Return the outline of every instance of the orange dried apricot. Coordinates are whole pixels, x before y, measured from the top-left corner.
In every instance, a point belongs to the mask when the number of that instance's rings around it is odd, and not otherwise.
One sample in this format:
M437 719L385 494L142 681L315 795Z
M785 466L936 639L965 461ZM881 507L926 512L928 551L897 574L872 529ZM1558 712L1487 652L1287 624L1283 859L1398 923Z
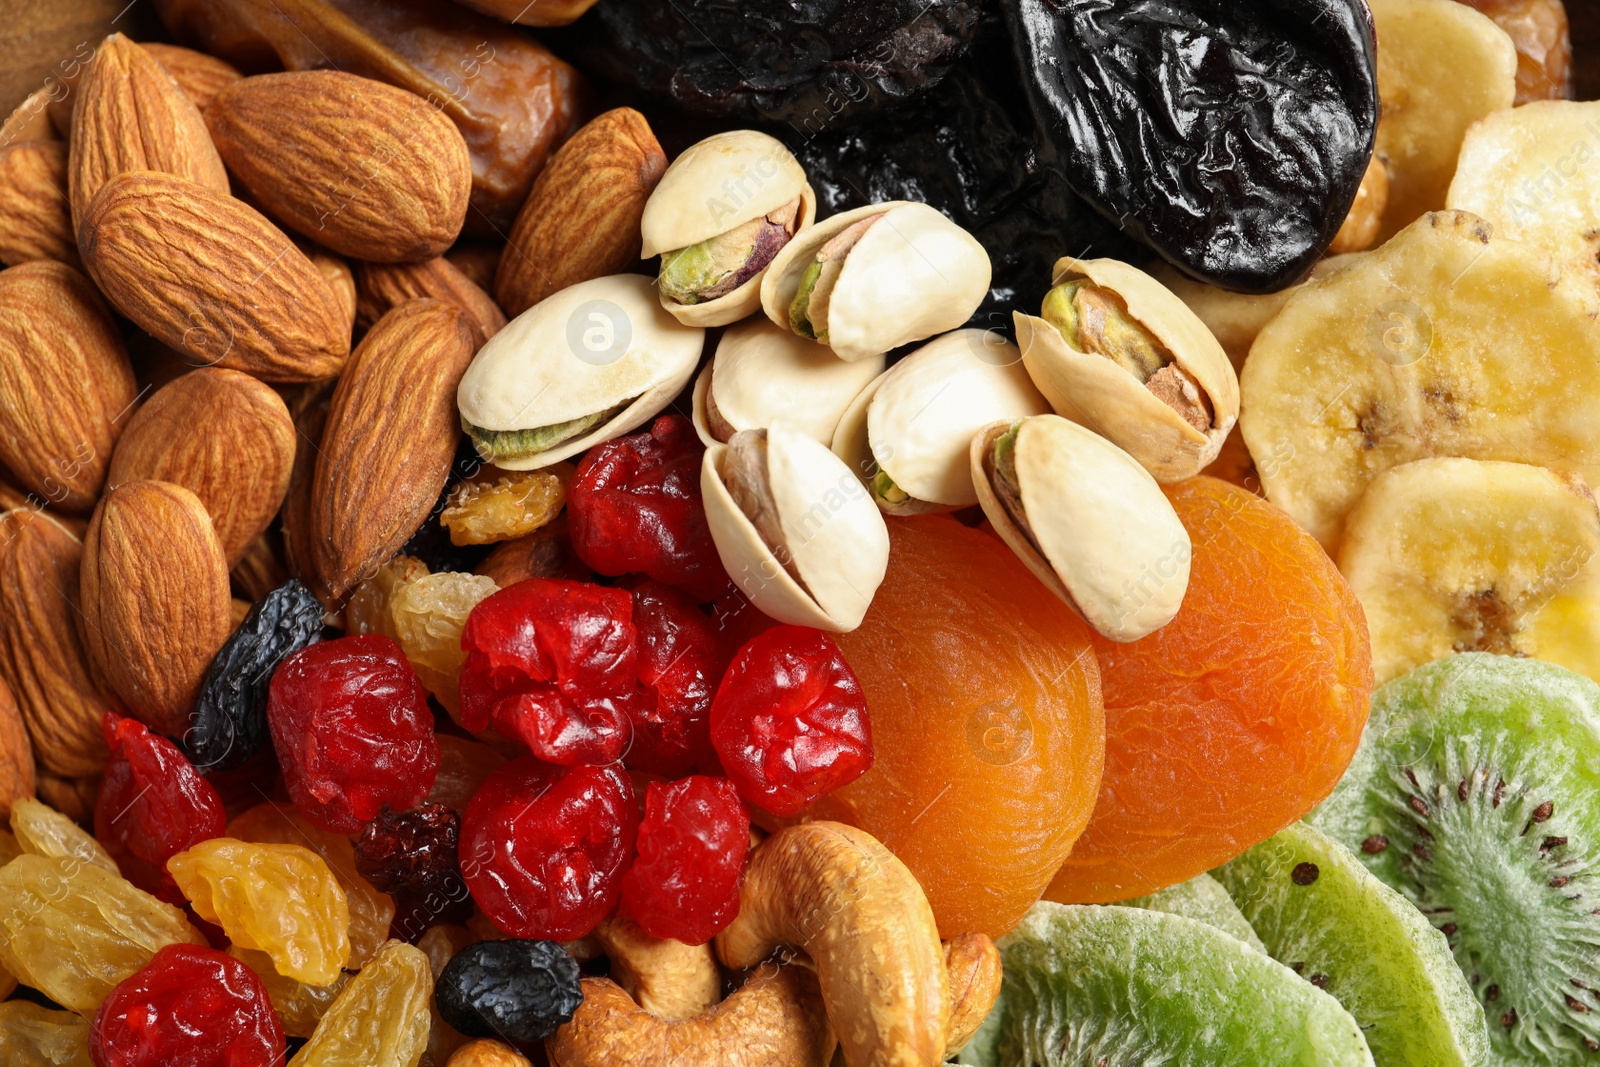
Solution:
M860 629L836 637L867 696L876 760L865 776L812 804L804 817L849 822L877 836L918 876L931 904L943 938L976 931L998 937L1011 929L1039 896L1079 835L1093 806L1101 770L1105 734L1098 675L1087 627L1040 584L996 537L942 516L893 521L889 570Z
M1193 551L1188 589L1180 612L1170 624L1140 641L1120 645L1094 637L1104 697L1107 739L1104 774L1092 821L1044 896L1063 903L1109 902L1144 895L1219 865L1299 819L1333 789L1355 751L1367 716L1373 678L1366 624L1359 603L1318 543L1276 507L1240 488L1203 476L1164 488L1191 536Z

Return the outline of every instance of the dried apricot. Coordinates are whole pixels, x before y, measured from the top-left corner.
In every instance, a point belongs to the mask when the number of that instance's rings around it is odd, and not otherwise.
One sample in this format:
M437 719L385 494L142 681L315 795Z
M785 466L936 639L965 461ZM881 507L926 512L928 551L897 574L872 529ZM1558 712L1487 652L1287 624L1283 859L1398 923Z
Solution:
M876 759L871 771L809 807L804 817L845 821L878 836L911 869L924 887L943 936L979 931L998 937L1014 926L1043 890L1088 821L1098 788L1105 736L1098 673L1087 627L1035 578L998 538L943 516L893 521L889 570L860 629L835 636L868 701Z
M1359 603L1318 543L1281 510L1242 489L1206 476L1165 488L1194 545L1188 589L1181 611L1169 625L1140 641L1121 645L1095 638L1104 696L1107 740L1104 776L1092 820L1045 896L1066 903L1117 901L1149 893L1217 866L1300 818L1332 790L1354 753L1366 719L1373 679L1366 625Z

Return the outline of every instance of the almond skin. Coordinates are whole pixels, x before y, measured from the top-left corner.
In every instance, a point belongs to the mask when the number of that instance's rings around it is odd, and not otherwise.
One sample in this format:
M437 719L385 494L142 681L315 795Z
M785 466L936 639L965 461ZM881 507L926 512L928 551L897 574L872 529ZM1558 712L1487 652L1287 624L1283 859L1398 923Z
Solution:
M27 140L64 140L50 118L50 107L53 97L60 95L62 87L52 81L34 91L0 125L0 149Z
M455 305L465 313L479 335L479 346L506 325L506 317L487 292L474 283L447 259L441 257L414 264L361 264L356 277L357 309L356 322L367 329L393 307L413 299L434 298Z
M42 259L58 260L81 270L66 193L68 157L67 145L60 141L24 141L0 149L0 261L12 265Z
M324 70L270 74L247 78L219 92L206 113L212 134L226 164L273 215L304 235L341 254L374 262L406 262L431 258L445 252L462 229L471 192L472 166L466 142L457 128L442 112L414 93L355 75Z
M200 112L204 112L218 92L243 78L241 72L223 60L195 50L169 44L149 42L141 46L167 70Z
M100 774L77 777L60 777L42 770L38 775L37 794L40 800L77 823L88 823L93 817L101 780Z
M460 309L435 299L405 303L381 317L357 348L335 390L314 471L306 530L311 561L321 587L336 601L400 548L430 513L447 479L460 436L455 396L459 381L474 353L473 329Z
M295 429L284 401L272 388L243 372L207 367L182 375L152 394L128 424L114 454L108 477L109 486L150 479L182 485L196 494L210 515L230 568L239 561L252 541L267 528L286 495L295 452Z
M86 211L78 229L79 251L90 274L113 305L152 336L197 363L244 371L267 382L304 382L336 377L348 354L350 338L344 309L323 275L280 229L242 202L168 175L149 171L124 174L107 183Z
M92 678L77 627L82 542L47 513L14 509L0 516L0 672L17 702L29 732L38 764L45 771L69 777L100 773L108 754L100 723L106 711L122 712L121 705Z
M187 179L221 195L229 192L228 176L199 111L171 75L150 52L118 33L105 39L83 75L72 120L69 193L75 227L102 186L114 176L130 171L159 171Z
M110 489L93 514L85 541L81 571L82 613L79 626L92 670L134 715L154 731L181 738L204 674L231 631L231 599L225 556L204 505L191 490L166 482L141 480Z
M32 796L36 788L34 756L31 743L19 708L8 686L0 679L0 818L9 817L12 802L17 799Z
M40 260L0 271L0 461L40 502L70 513L87 512L97 500L114 447L137 395L134 376L118 330L94 286L78 272L59 262Z
M515 317L553 293L580 282L623 272L637 263L642 245L640 227L644 206L667 166L666 157L643 115L630 107L603 113L583 127L555 153L536 182L513 227L496 276L496 298L507 316Z

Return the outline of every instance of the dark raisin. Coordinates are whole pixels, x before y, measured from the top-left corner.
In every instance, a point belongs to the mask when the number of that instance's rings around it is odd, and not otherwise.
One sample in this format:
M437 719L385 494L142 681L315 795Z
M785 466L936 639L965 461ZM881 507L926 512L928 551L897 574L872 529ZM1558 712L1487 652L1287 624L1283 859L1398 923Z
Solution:
M396 894L408 891L419 894L441 891L453 885L464 887L460 875L458 853L460 820L457 812L443 804L425 803L411 811L397 812L385 805L363 829L355 847L356 871L384 893Z
M191 761L204 772L227 770L241 765L264 746L268 740L267 709L269 684L276 668L285 658L317 641L323 630L324 607L305 585L294 579L258 600L215 657L205 677L191 719L191 724L181 741Z
M439 975L435 989L435 1003L443 1020L463 1034L473 1037L496 1037L526 1049L548 1037L572 1017L582 1002L578 963L554 941L513 939L477 942L457 952Z

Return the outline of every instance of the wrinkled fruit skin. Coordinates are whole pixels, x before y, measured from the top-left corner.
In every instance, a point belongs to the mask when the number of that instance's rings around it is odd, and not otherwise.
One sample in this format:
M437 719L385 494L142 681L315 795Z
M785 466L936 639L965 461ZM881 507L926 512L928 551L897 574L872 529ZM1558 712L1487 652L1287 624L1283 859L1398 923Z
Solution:
M454 955L440 974L435 989L435 1003L444 1021L468 1037L493 1037L527 1049L551 1035L574 1014L582 1002L578 963L558 945L550 940L495 940L475 942Z
M834 639L821 631L799 626L777 626L751 640L738 652L719 686L711 712L712 741L728 775L745 799L779 818L795 815L814 800L857 779L872 766L874 756L866 697Z
M633 734L623 762L631 769L669 777L682 776L696 770L711 774L721 770L710 741L710 712L713 693L727 666L726 644L719 637L711 621L684 592L648 580L633 586L633 621L638 637L638 675L651 698L628 704Z
M704 449L688 420L678 416L664 416L654 421L649 431L618 438L590 450L577 467L568 495L569 530L573 548L581 561L600 574L612 576L640 573L669 585L682 587L702 603L714 599L730 586L711 538L700 490L700 468Z
M181 906L183 900L165 869L166 860L200 842L226 833L226 813L218 793L172 742L153 734L135 720L107 713L103 722L111 754L95 806L95 833L129 880L148 892Z
M515 937L569 941L588 934L610 913L620 890L620 881L631 857L639 818L632 784L617 767L555 767L530 756L514 760L488 777L462 817L461 866L474 900L496 927Z
M283 1062L286 1044L284 1030L259 978L244 963L219 951L188 945L170 945L158 951L148 965L115 987L95 1014L90 1033L90 1055L96 1067L268 1067Z
M437 771L438 747L426 694L396 643L384 635L360 635L314 645L286 659L272 678L268 711L269 726L291 800L313 823L333 833L353 834L385 804L402 809L414 807L431 788Z
M688 944L704 944L730 923L739 911L739 885L749 847L749 818L733 784L725 778L694 776L670 783L651 782L646 788L645 811L637 836L638 855L622 882L621 911L653 937L675 939Z
M268 742L267 708L270 682L276 668L285 658L319 640L322 631L324 607L305 585L294 579L258 600L213 660L205 678L182 743L195 765L207 771L229 770L243 764Z
M381 891L392 894L405 892L420 893L443 891L459 879L458 854L460 819L455 811L441 804L426 803L411 811L397 813L385 807L364 829L355 847L356 868L359 873Z
M1004 6L1040 135L1042 161L1061 172L1077 192L1175 266L1211 285L1253 292L1273 292L1299 280L1327 248L1348 212L1372 153L1378 115L1374 35L1369 12L1362 0L1180 0L1005 0Z

